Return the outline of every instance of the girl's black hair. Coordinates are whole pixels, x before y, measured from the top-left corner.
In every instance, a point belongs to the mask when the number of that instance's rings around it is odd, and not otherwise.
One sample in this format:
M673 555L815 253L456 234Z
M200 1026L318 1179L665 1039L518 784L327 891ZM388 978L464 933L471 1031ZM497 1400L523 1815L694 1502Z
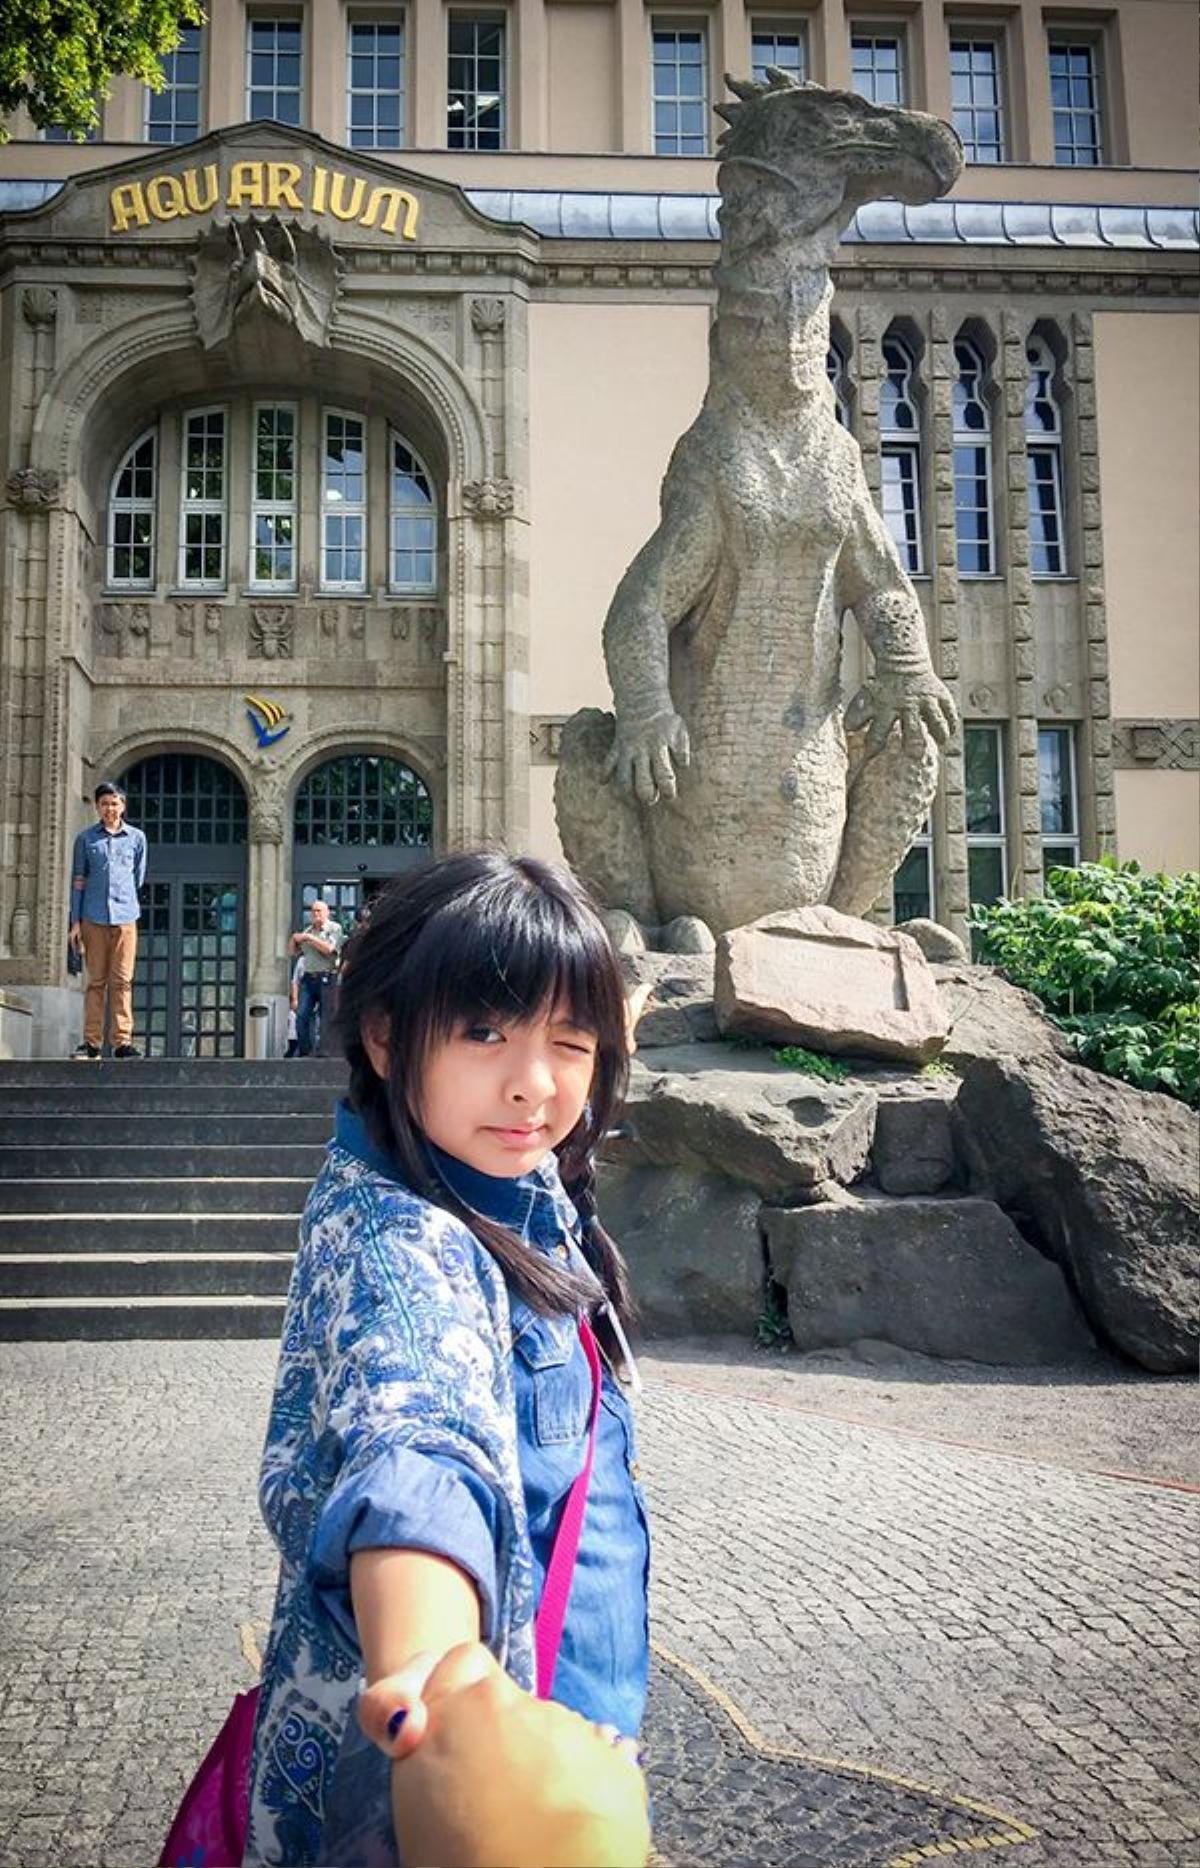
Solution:
M588 1104L557 1150L563 1183L580 1212L584 1252L622 1325L631 1321L633 1309L623 1257L595 1217L595 1150L614 1120L627 1084L628 1064L623 983L618 960L596 905L567 870L532 859L486 849L447 856L395 880L374 900L369 921L354 933L347 947L339 985L337 1022L350 1067L350 1101L376 1145L392 1157L413 1189L463 1220L500 1265L511 1286L541 1315L565 1314L595 1304L595 1286L530 1247L510 1230L470 1209L435 1174L410 1096L433 1046L480 1019L522 1020L565 1004L574 1023L596 1034L597 1050ZM363 1022L377 1019L388 1035L389 1071L385 1081L376 1073L363 1042ZM619 1367L624 1356L603 1310L593 1320L611 1360Z

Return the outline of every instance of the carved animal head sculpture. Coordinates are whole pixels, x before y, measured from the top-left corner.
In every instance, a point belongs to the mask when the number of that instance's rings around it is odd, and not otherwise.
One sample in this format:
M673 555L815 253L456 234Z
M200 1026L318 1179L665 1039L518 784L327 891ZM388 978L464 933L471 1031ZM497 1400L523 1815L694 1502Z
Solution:
M955 131L942 120L924 113L873 103L857 94L800 82L778 68L769 68L766 82L725 78L735 100L714 107L729 126L719 139L718 184L724 197L720 215L726 243L725 264L758 246L799 241L815 242L827 258L858 207L871 200L890 197L915 205L945 195L963 167L963 146Z
M261 316L294 332L305 344L327 345L342 269L330 241L313 229L292 228L275 216L264 218L252 216L242 221L218 222L200 242L193 262L192 298L199 340L206 350L224 342L237 326Z

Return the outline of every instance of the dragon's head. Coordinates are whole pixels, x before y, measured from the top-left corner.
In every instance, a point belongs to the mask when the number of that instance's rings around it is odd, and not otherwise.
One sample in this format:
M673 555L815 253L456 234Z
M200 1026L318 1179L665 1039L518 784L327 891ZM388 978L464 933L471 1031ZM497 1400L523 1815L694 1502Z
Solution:
M769 68L765 82L726 78L735 100L715 106L728 127L719 139L718 183L724 200L721 215L727 246L755 246L811 237L825 231L835 241L861 204L884 196L917 205L946 194L964 165L961 140L949 125L932 115L871 102L855 93L800 82L781 69Z

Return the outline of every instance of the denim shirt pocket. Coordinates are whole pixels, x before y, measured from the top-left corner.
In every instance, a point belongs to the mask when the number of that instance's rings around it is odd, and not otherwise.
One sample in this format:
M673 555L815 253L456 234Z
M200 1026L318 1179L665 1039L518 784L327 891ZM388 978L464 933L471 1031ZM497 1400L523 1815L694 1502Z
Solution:
M534 1437L541 1446L577 1441L586 1434L592 1401L591 1374L579 1340L576 1321L572 1316L542 1317L518 1301L511 1306L514 1335L513 1352L524 1369L518 1371L518 1388L532 1391L531 1425Z

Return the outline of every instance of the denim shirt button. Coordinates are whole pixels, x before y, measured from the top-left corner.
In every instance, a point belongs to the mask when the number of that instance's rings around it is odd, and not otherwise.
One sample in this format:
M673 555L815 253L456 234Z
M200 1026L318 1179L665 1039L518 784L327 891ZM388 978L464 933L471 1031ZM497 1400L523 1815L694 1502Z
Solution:
M569 1259L570 1255L570 1251L568 1245L561 1241L555 1248L555 1252L557 1257L565 1261Z
M630 1463L629 1468L630 1477L636 1481L640 1480L641 1474L640 1462L635 1460Z

